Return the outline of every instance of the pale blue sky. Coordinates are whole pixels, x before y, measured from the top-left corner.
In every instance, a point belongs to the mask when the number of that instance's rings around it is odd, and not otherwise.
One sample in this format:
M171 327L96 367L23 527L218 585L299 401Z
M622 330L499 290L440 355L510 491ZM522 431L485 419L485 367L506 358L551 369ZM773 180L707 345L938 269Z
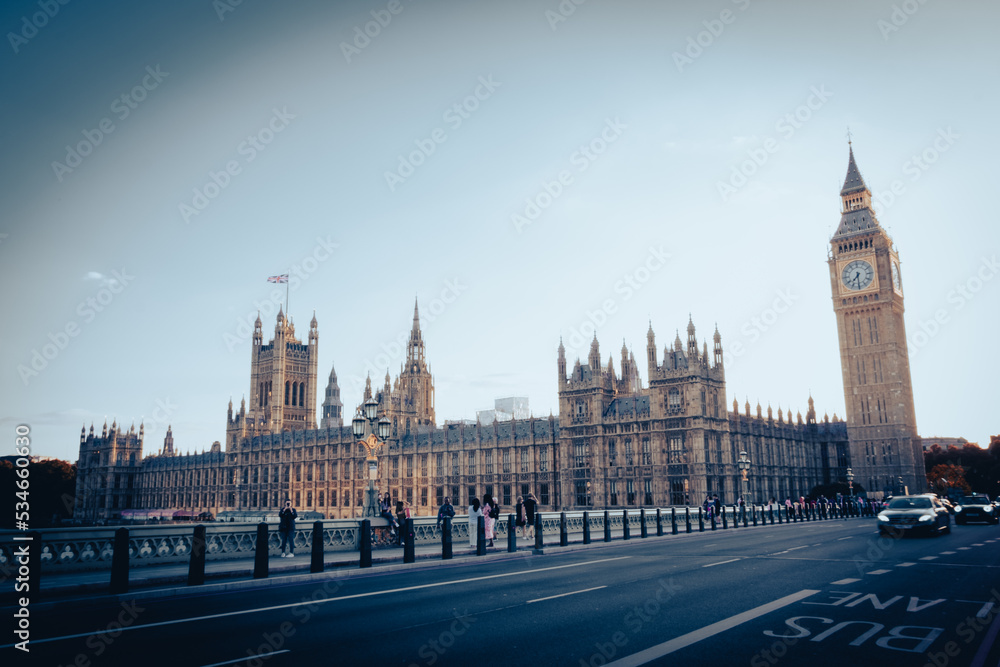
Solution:
M558 2L410 2L350 2L245 2L219 16L219 1L70 3L43 21L37 2L8 2L0 9L2 81L0 265L6 314L0 336L0 426L32 425L35 453L76 460L80 425L147 420L147 453L158 449L168 421L181 451L199 451L224 435L226 404L248 392L250 350L245 327L274 289L265 278L299 264L308 277L291 292L291 313L303 337L315 309L320 329L320 386L335 363L348 411L357 404L368 367L397 374L401 358L392 343L410 328L413 298L420 299L427 356L435 377L438 420L470 418L502 396L528 396L535 415L557 412L556 349L562 336L571 359L586 355L593 313L603 357L619 360L623 337L636 354L645 381L646 328L651 320L661 352L692 314L701 340L719 326L726 352L728 397L804 411L810 391L820 412L844 414L843 391L826 259L847 163L846 127L851 127L858 164L874 193L901 192L878 213L900 249L918 429L923 436L961 436L985 444L995 432L1000 233L990 201L998 153L996 3L925 3L911 15L894 14L894 2L587 2L557 23ZM387 184L401 157L433 144L434 148L402 183ZM345 56L345 47L374 15L386 22L368 44ZM734 192L719 189L752 154L762 163ZM37 374L21 378L37 352L62 342ZM529 199L546 206L530 225L514 225ZM196 203L213 173L225 187ZM66 149L98 143L77 165ZM911 158L926 152L933 162L919 167Z

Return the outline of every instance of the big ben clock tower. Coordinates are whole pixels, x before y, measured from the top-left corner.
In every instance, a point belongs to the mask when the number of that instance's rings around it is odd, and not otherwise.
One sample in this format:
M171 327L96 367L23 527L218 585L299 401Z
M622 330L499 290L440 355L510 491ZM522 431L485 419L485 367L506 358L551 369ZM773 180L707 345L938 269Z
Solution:
M870 493L901 493L900 478L909 493L921 493L926 487L922 448L917 433L903 316L904 308L903 284L898 253L886 231L880 226L873 211L870 192L860 174L851 147L846 178L841 192L842 208L840 223L832 239L829 263L834 310L837 320L852 466L855 477Z

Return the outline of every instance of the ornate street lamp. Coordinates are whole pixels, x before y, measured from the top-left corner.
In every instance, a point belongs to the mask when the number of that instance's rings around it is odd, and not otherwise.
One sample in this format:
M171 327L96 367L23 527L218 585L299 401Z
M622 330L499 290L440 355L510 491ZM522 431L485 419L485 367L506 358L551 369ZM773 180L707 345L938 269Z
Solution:
M748 457L746 450L740 452L738 463L738 468L741 474L741 486L743 503L744 509L741 511L745 512L745 507L747 502L748 490L748 472L750 468L751 462Z
M361 445L365 447L369 481L365 495L362 513L362 518L373 517L378 517L380 513L378 497L375 487L375 482L377 478L378 462L376 451L382 447L391 430L391 423L386 417L378 418L377 414L378 402L371 398L359 407L352 422L352 432Z
M848 483L849 489L849 497L853 498L853 482L854 476L853 472L851 468L847 468L846 473L846 478Z

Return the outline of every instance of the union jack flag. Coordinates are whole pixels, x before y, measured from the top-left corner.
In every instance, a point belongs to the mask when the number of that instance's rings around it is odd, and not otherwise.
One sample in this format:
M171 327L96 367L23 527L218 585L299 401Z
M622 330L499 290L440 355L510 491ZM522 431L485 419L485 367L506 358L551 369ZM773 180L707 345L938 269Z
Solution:
M281 275L271 276L267 278L267 281L271 283L287 283L290 276L286 273Z

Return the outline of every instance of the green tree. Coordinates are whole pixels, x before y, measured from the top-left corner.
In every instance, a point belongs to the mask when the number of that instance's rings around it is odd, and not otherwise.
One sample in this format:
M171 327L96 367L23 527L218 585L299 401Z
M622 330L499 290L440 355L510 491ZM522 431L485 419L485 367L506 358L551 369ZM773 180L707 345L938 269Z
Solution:
M49 527L72 517L76 480L76 465L62 460L29 462L27 496L29 524L31 529ZM17 478L15 463L10 456L0 461L0 489L15 491ZM5 512L0 518L0 526L7 528L14 528L14 512ZM18 498L14 502L23 502Z

